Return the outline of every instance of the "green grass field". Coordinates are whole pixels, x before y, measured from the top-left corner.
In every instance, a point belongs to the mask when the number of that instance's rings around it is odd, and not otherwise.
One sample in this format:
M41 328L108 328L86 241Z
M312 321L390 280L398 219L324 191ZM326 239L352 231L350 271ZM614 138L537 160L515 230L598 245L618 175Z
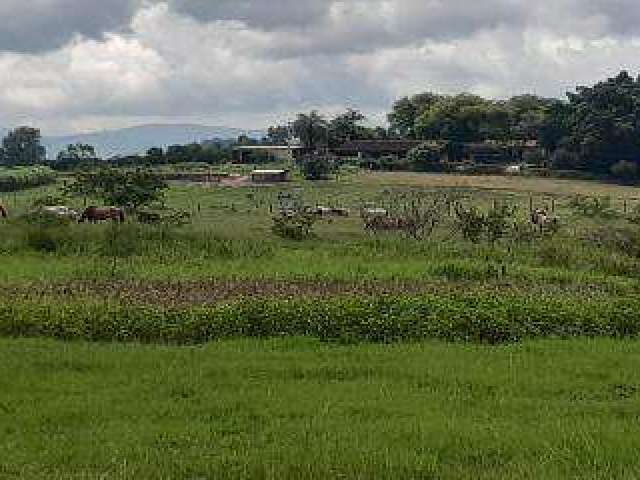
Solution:
M244 478L453 478L577 478L637 478L640 474L639 382L640 350L636 341L544 341L494 348L435 343L340 347L295 338L278 340L221 342L198 348L179 348L103 345L25 340L0 340L0 479L96 479L100 478L199 479Z
M19 220L37 197L56 194L56 185L3 195L12 218L0 226L0 479L421 478L639 478L640 355L635 318L640 285L640 192L635 188L568 180L344 171L336 180L315 183L299 180L280 186L229 188L173 182L166 205L193 213L193 223L178 229L140 225L78 225L44 228ZM521 225L496 242L464 240L449 214L428 239L414 240L395 233L367 234L357 211L367 202L396 212L420 198L444 193L485 211L505 202L517 208L513 221ZM352 216L318 222L314 237L301 242L279 238L271 230L281 192L299 194L306 204L350 208ZM526 224L530 207L554 209L561 222L556 235L532 235ZM589 211L577 196L610 196L601 210ZM69 205L79 209L96 200L78 198Z

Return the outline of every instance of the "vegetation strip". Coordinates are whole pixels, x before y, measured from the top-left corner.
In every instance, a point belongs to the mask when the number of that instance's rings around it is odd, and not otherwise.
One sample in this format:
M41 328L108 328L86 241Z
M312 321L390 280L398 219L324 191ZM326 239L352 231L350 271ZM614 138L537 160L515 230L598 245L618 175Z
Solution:
M178 344L198 344L225 338L250 337L308 336L328 341L349 342L380 342L385 343L434 339L492 344L515 342L528 338L585 336L592 337L637 337L640 333L640 298L594 299L541 296L540 295L476 295L410 296L392 295L374 298L342 297L322 299L246 300L206 307L182 308L157 308L130 304L74 302L67 303L0 300L0 335L20 337L50 337L69 340L112 341Z
M640 291L634 284L623 290L619 285L609 285L605 283L546 284L539 279L532 281L512 278L494 279L481 279L474 281L456 281L444 277L440 279L405 279L387 280L379 279L352 281L327 278L225 278L182 281L132 280L82 280L60 283L46 283L34 282L0 285L0 298L18 299L22 301L92 301L98 297L111 303L120 303L181 308L212 305L243 299L273 299L360 296L368 297L398 295L455 295L460 293L486 295L506 295L522 294L533 295L566 294L574 297L617 296L629 296Z

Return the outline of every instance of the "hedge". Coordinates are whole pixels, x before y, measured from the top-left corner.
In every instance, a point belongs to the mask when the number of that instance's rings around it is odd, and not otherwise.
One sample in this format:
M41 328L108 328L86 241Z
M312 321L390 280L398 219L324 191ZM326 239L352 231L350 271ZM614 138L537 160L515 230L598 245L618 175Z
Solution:
M509 295L502 297L476 296L432 296L388 296L376 298L339 297L320 300L303 298L271 300L251 299L215 306L184 308L159 308L127 304L78 302L66 303L24 300L18 301L0 300L0 336L19 337L48 337L67 340L156 343L182 345L199 344L220 339L243 337L309 336L327 341L384 343L438 339L448 341L493 344L517 342L526 338L583 336L592 337L637 337L640 333L640 300L636 298L604 299L546 298Z

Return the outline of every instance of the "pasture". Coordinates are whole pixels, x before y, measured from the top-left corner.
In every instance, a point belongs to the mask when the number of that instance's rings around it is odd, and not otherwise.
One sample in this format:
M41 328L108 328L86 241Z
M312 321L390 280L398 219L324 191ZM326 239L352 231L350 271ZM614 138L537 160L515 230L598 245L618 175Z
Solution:
M640 435L637 423L640 356L637 341L576 340L535 342L497 348L431 343L406 345L336 347L311 340L291 339L222 342L196 348L141 347L26 340L0 340L0 476L4 479L262 478L266 479L373 478L511 479L535 478L637 478L640 473L637 457Z
M125 223L42 225L20 220L38 198L57 195L59 183L1 195L11 217L0 224L0 478L636 478L640 473L636 459L640 314L640 192L635 188L582 181L536 178L361 172L346 168L333 181L307 182L296 176L290 184L235 187L172 181L166 206L192 214L185 226L139 224L132 216ZM273 217L291 200L308 206L350 210L350 216L318 217L311 237L296 241L275 234ZM409 235L407 231L365 229L360 213L370 207L401 219L420 211L434 224L425 234ZM544 210L558 220L557 230L531 225L531 210ZM96 199L76 198L67 205L80 211ZM481 216L489 227L477 236L472 227Z

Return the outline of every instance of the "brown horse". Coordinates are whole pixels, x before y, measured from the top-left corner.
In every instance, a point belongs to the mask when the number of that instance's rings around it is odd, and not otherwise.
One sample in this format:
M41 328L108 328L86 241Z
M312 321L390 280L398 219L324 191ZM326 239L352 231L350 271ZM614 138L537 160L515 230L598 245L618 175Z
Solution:
M81 223L88 221L92 223L96 223L100 221L113 220L117 222L125 222L125 215L122 209L114 207L105 207L101 208L93 206L89 206L84 212L78 221Z
M4 206L0 204L0 218L8 218L8 214L7 210Z

